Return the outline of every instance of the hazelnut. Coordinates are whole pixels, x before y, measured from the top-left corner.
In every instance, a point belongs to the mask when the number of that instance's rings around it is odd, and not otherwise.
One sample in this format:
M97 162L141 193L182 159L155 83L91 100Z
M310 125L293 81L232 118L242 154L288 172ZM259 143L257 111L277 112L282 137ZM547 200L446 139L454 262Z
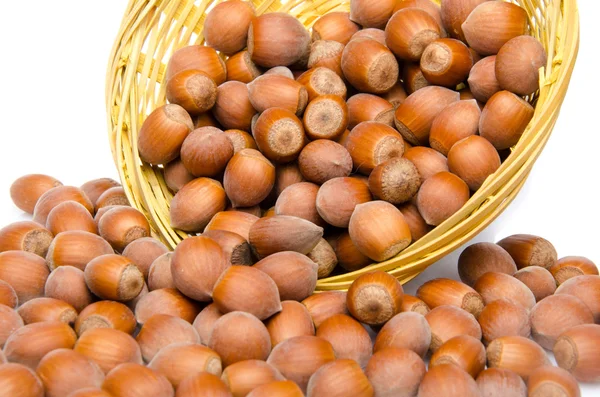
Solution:
M531 335L531 329L528 309L520 305L514 303L506 299L498 299L486 305L478 318L482 333L484 343L487 344L500 337L509 336L521 336L527 338Z
M412 162L416 167L421 178L421 182L423 182L435 174L442 172L447 172L449 171L447 159L443 154L433 149L426 147L417 146L413 147L407 148L404 154L404 158Z
M273 381L258 387L249 393L246 397L303 397L304 395L303 391L300 388L295 382L288 380L282 380L280 381Z
M248 84L249 99L255 109L260 113L268 109L276 107L287 110L299 116L303 113L310 98L306 88L303 84L287 77L275 74L266 74L257 78Z
M220 245L228 260L233 265L252 265L253 261L250 246L247 241L241 236L235 233L219 230L213 230L203 233L203 236L211 238Z
M346 148L338 143L324 139L320 139L311 142L302 149L298 161L299 167L302 174L307 180L318 184L322 184L334 178L341 177L346 177L350 175L353 163L351 155Z
M394 10L394 13L402 9L407 8L417 8L421 9L426 12L435 19L440 27L441 33L442 36L446 36L446 32L444 30L444 26L442 22L441 10L440 5L430 0L401 0L396 3Z
M111 328L119 330L129 334L133 333L137 324L136 319L132 311L124 304L112 301L100 301L91 304L82 310L78 317L74 327L78 335L82 335L86 330L94 328Z
M232 54L245 48L248 36L248 30L251 22L255 14L253 4L245 1L233 0L216 5L206 16L203 31L206 40L206 44L225 54Z
M424 316L418 313L412 312L402 312L391 318L382 328L379 332L375 340L374 351L378 352L388 348L399 348L411 350L421 357L424 357L428 351L431 343L431 332L430 327Z
M586 324L574 327L560 335L553 348L553 352L558 366L570 372L578 381L585 382L598 382L600 379L600 367L599 363L600 359L599 349L600 333L600 325L592 324Z
M437 278L426 282L419 287L417 291L417 297L424 301L431 309L444 305L451 305L462 309L470 313L476 317L480 314L484 306L483 299L481 295L474 289L467 285L451 279L441 278Z
M187 170L193 175L199 177L214 177L219 175L224 171L227 164L234 154L233 144L221 130L214 127L202 127L191 132L185 140L181 149L181 158Z
M523 234L516 234L505 238L496 243L508 252L515 261L518 270L528 266L540 266L545 268L549 268L555 264L557 260L557 254L553 245L547 240L538 236Z
M484 274L490 271L512 275L518 270L513 259L504 249L496 244L484 242L480 242L471 245L462 252L458 260L458 270L461 280L469 286L473 286L478 279Z
M222 230L235 233L247 240L249 239L249 232L252 226L259 218L254 215L239 211L226 211L224 212L219 212L214 215L206 227L204 231L218 230Z
M10 284L3 280L0 280L0 305L3 305L13 309L17 307L18 303L18 299L17 295L15 291Z
M415 312L424 316L430 311L430 309L427 304L420 299L412 295L404 294L403 299L402 307L401 312Z
M345 145L352 158L356 170L365 175L369 175L376 166L394 157L401 157L404 152L404 143L400 134L392 128L383 124L369 121L359 124L350 132Z
M462 25L474 8L488 0L443 0L441 3L441 16L443 23L443 25L451 36L452 37L465 41L465 37L462 30Z
M20 251L8 251L0 253L0 279L9 284L14 290L17 296L20 305L34 298L43 296L44 292L44 286L48 277L49 273L48 267L43 259L37 255L28 252Z
M33 370L23 365L14 363L7 363L0 366L0 389L3 397L45 397L44 385Z
M46 257L46 261L51 271L62 266L72 266L84 271L88 263L93 259L106 254L113 254L114 251L110 244L100 236L84 231L68 231L60 233L56 236L49 247Z
M215 303L211 303L203 309L196 317L193 322L193 325L196 329L200 337L200 341L203 345L207 345L215 322L224 314L220 312Z
M353 34L359 31L360 27L350 19L350 14L347 12L330 12L320 17L314 24L312 28L312 38L313 42L320 40L331 40L345 45L349 42Z
M406 87L407 92L409 95L420 89L431 85L431 83L425 78L420 66L418 63L406 63L403 67L403 80Z
M555 294L565 294L572 295L582 300L591 310L594 316L595 322L600 322L600 276L594 275L585 275L572 278L561 284L556 290Z
M256 263L253 267L260 270L270 276L276 284L282 301L288 300L301 301L309 296L313 293L317 283L317 272L318 266L308 257L299 253L290 251L281 251L268 256Z
M60 266L51 272L46 281L44 291L46 297L58 299L68 303L74 307L79 313L86 307L94 300L85 282L84 272L76 267L70 266Z
M82 190L76 187L68 186L58 186L47 191L39 197L34 209L33 220L34 221L42 225L46 225L49 213L56 206L66 201L74 201L81 204L92 214L94 210L94 205L85 194Z
M555 280L547 269L537 266L530 266L517 271L513 276L526 285L533 293L537 302L538 302L554 293L557 287Z
M115 329L107 328L94 328L88 330L83 334L78 339L73 350L84 355L99 365L105 374L122 363L128 362L142 364L142 357L139 345L133 337L126 333Z
M31 174L27 175L24 175L13 182L10 188L10 195L12 200L17 207L27 213L32 214L34 213L35 205L41 196L48 191L63 184L53 177L41 174Z
M315 336L299 336L287 340L275 346L268 358L267 362L279 370L284 377L296 383L301 388L303 392L306 392L310 377L324 365L335 360L335 353L330 343L323 339Z
M24 324L28 324L40 322L48 322L53 321L62 322L68 324L73 324L77 317L77 312L73 306L66 302L57 299L46 297L42 297L38 298L35 298L24 303L17 310L17 312L23 320Z
M441 38L433 41L427 45L423 51L420 61L420 68L424 76L430 83L451 88L455 87L466 79L473 65L473 59L471 53L466 45L462 42L458 40L449 38Z
M67 201L58 205L49 213L46 226L52 234L57 235L62 232L68 231L79 230L95 234L98 234L97 225L89 211L82 205L74 201ZM122 189L120 188L112 188L115 189ZM113 189L109 189L108 192Z
M376 395L405 397L416 396L419 385L426 372L425 364L421 358L417 354L410 350L406 349L389 347L375 353L369 361L365 371L365 373L372 385Z
M134 299L140 292L144 284L144 278L142 272L128 258L118 255L112 254L108 254L97 257L89 262L84 271L85 279L87 285L91 292L102 299L113 300L125 302Z
M174 392L172 387L167 378L153 370L140 364L132 363L125 363L116 367L107 374L102 387L107 392L116 397L136 397L140 396L151 397L174 397Z
M307 396L313 397L325 395L330 396L338 396L340 397L350 395L358 397L369 397L374 395L373 387L360 367L355 361L348 359L338 359L324 365L316 372L311 376L307 388Z
M421 178L415 165L410 161L404 158L394 157L382 163L375 167L369 177L369 187L374 196L393 204L400 204L410 200L418 191L421 184Z
M323 227L325 223L317 211L316 206L316 199L319 188L317 185L307 182L300 182L287 187L278 197L275 207L275 214L280 215L284 215L295 216L309 221Z
M250 207L258 204L268 197L275 183L276 175L274 165L256 149L244 149L232 156L226 167L223 182L224 188L234 207Z
M312 318L314 323L317 328L327 319L337 314L348 314L348 310L346 305L347 295L346 291L326 291L318 294L314 294L302 301L302 305L306 306Z
M271 277L257 268L244 266L231 266L223 273L215 285L212 297L218 309L223 313L227 313L235 311L240 311L250 313L262 320L266 319L281 310L281 303L277 286Z
M537 368L551 364L544 350L534 342L529 339L519 336L504 336L496 339L489 344L486 351L487 355L488 367L493 368L501 368L510 370L516 373L526 381L530 374Z
M273 107L266 110L259 116L253 129L253 135L260 150L269 160L280 163L287 163L295 160L304 146L306 138L304 134L304 128L300 119L292 112L286 109Z
M273 382L284 380L283 376L272 366L263 361L257 360L244 360L228 366L223 372L221 379L227 386L234 397L243 397L264 385L267 385Z
M211 47L200 45L192 45L178 49L172 54L167 66L166 77L167 82L177 74L185 70L198 70L203 72L212 78L217 85L223 84L226 78L226 69L224 61L220 58L216 50Z
M498 299L506 299L511 302L520 305L529 310L533 308L536 303L535 297L532 292L527 286L517 279L507 274L495 272L487 272L477 279L474 288L481 296L486 304L488 304Z
M344 231L330 240L340 266L345 270L349 272L355 271L363 268L367 266L372 262L370 258L360 252L358 248L352 240L348 232Z
M132 242L137 239L150 236L150 227L148 221L142 213L136 209L131 207L115 207L107 212L100 220L98 224L99 233L115 250L122 251Z
M366 368L367 364L373 353L373 346L370 335L367 331L360 323L349 316L342 314L337 314L330 317L321 323L317 329L316 336L320 337L329 342L332 346L337 359L349 359L354 361L362 368Z
M476 100L460 100L449 105L443 110L438 115L433 121L430 132L429 141L431 147L446 156L448 156L451 148L459 141L477 134L481 112ZM491 160L494 160L497 155L489 153Z
M470 193L468 185L461 179L457 176L449 172L440 172L425 180L421 186L417 196L417 204L419 211L425 220L430 225L435 226L439 225L451 217L457 212L466 204L470 197Z
M423 10L415 7L409 7L396 11L385 28L386 34L386 43L395 55L404 60L415 61L419 61L426 47L435 40L440 38L441 34L441 29L439 24L430 14Z
M437 351L440 347L449 340L457 336L464 335L469 335L477 339L481 339L482 334L480 325L472 314L455 306L444 305L433 308L430 312L425 315L425 318L429 324L431 331L431 341L430 350L433 352Z
M453 338L444 343L432 356L429 363L430 370L438 366L448 364L454 364L469 374L474 380L479 373L485 369L486 361L486 350L480 340L468 335L462 335Z
M348 115L348 128L351 130L359 124L366 121L372 121L393 127L394 123L394 105L385 99L372 94L360 93L350 97L347 101Z
M250 131L252 119L257 113L249 99L249 91L247 85L239 81L229 81L220 85L217 89L217 97L215 105L212 110L214 116L221 125L226 129L240 129L246 131Z
M232 129L224 131L226 136L231 142L233 146L234 150L234 154L244 149L257 149L257 145L252 136L248 132L237 129Z
M574 277L582 275L599 275L598 268L590 259L580 256L568 256L560 259L553 265L549 269L554 279L559 286L566 281Z
M2 348L9 337L13 333L24 326L24 321L16 310L7 306L0 305L0 348ZM3 361L7 360L5 357Z
M552 393L566 397L577 397L581 395L579 385L574 377L566 370L548 365L550 366L541 367L535 370L530 376L528 382L528 395L532 397L541 397L551 395Z
M443 395L449 397L476 397L481 395L476 383L470 375L458 366L453 364L441 364L429 369L423 378L418 390L418 397L431 397Z
M514 37L526 34L528 27L527 23L528 19L526 11L518 5L512 3L502 2L488 2L486 1L475 7L462 24L462 30L467 43L471 47L478 53L482 55L493 55L497 53L504 44Z
M221 358L224 368L241 361L254 359L265 361L271 351L271 343L269 334L267 329L261 321L251 314L243 312L235 311L224 315L219 319L215 323L208 342L208 346L216 352Z
M366 0L353 0L350 5L350 19L355 22L366 28L381 28L385 27L388 21L393 14L396 2L392 0L388 0L373 2Z
M226 194L221 183L215 180L207 178L197 178L188 183L179 190L170 203L170 217L172 227L187 231L198 231L203 229L209 222L214 215L225 209L226 201Z
M188 322L180 318L168 315L160 314L156 314L148 319L143 325L136 338L141 350L142 356L146 362L150 362L160 350L170 345L187 342L192 343L199 343L199 336L195 328Z
M267 218L262 218L255 222L252 226L249 233L249 241L257 257L260 259L277 252L288 251L294 251L303 254L308 254L318 243L323 235L323 228L320 227L304 219L292 216L282 215L277 215Z
M527 386L521 377L515 373L509 370L498 368L488 368L480 373L476 380L479 389L482 394L487 397L527 397Z
M184 140L194 128L192 120L190 116L184 108L176 104L168 104L154 110L144 121L140 129L138 137L138 148L141 160L153 164L165 164L177 158Z
M396 278L387 273L379 271L362 274L353 282L348 290L347 297L347 306L349 311L352 316L361 322L370 325L381 325L385 323L400 312L401 308L403 293L403 288Z
M110 178L99 178L97 179L91 180L81 185L80 189L82 190L92 203L95 203L104 192L114 187L119 187L122 185L120 183Z
M323 67L328 68L335 72L338 76L343 77L343 73L341 65L342 54L345 46L337 41L327 40L317 40L312 43L308 64L308 68L316 68ZM315 29L316 23L313 27L313 37L314 35Z
M508 91L499 91L493 95L489 99L482 111L479 126L480 135L492 143L496 149L500 150L509 148L517 143L534 115L534 108L527 102L520 97Z
M500 84L497 79L495 70L496 66L496 56L488 56L475 63L469 74L468 83L470 89L473 95L477 100L485 103L496 93L501 90Z
M250 55L247 50L239 52L236 54L229 57L226 62L227 77L227 81L238 81L244 83L249 83L262 74L260 69L252 60Z
M532 94L539 89L539 68L546 66L547 60L547 54L541 43L534 37L523 35L511 39L502 46L498 52L495 64L495 70L498 81L501 87L518 95L526 96Z
M317 273L318 279L324 278L329 276L333 271L338 264L338 260L335 252L333 248L328 241L322 238L312 251L307 254L308 258L317 264Z
M273 347L282 342L293 337L306 335L315 336L315 328L311 316L306 307L298 302L289 300L282 302L282 310L267 320L265 324L270 335L271 343Z
M384 45L374 40L363 38L358 38L350 41L346 46L342 54L341 66L344 76L350 84L360 91L364 92L377 94L384 93L390 90L397 82L399 74L399 65L393 53Z
M339 75L329 68L323 67L316 67L310 69L302 74L297 78L297 82L303 85L307 90L309 103L320 96L327 95L334 95L339 97L343 100L345 100L347 92L347 88L345 83Z
M38 223L31 221L23 221L13 223L1 229L0 230L0 252L11 251L23 251L32 253L44 257L46 256L48 249L54 237L50 231ZM87 216L92 216L85 209ZM65 202L69 203L78 204L74 202Z
M326 182L320 187L316 201L316 207L319 214L327 223L337 227L348 227L352 213L357 205L371 201L372 197L367 184L355 177L337 177Z
M323 94L311 100L304 113L303 120L307 136L311 139L329 139L334 140L340 137L348 127L349 120L348 115L348 106L342 97L338 95L328 94Z

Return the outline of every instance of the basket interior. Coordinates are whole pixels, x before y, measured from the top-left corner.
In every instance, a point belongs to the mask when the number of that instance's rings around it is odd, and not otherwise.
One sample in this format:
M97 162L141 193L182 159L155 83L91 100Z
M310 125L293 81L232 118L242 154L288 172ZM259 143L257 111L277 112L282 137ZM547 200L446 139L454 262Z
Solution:
M147 215L156 235L173 248L189 234L171 229L169 222L169 204L173 196L163 178L162 167L145 164L138 158L137 135L143 121L155 108L166 103L164 78L167 62L174 51L187 45L203 43L202 27L206 13L222 1L162 0L131 0L127 8L123 23L113 50L107 78L107 102L112 150L127 195L131 203ZM346 289L350 282L360 274L370 270L386 270L404 282L414 277L427 266L470 239L495 219L517 194L550 135L564 97L577 53L579 38L578 16L575 0L514 0L528 12L530 33L541 41L548 54L548 63L540 72L540 91L528 99L536 105L534 117L517 145L498 171L487 179L485 183L459 212L392 259L358 271L320 280L318 289ZM320 16L329 12L349 10L349 0L335 1L323 0L253 1L257 14L269 12L286 12L296 16L309 28Z

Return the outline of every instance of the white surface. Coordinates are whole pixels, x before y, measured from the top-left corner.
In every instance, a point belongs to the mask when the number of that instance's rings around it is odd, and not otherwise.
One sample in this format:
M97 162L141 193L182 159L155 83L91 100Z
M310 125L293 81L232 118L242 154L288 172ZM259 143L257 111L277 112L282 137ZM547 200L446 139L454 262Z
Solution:
M65 0L55 2L35 1L4 1L0 18L0 42L3 55L0 64L1 89L0 94L1 135L0 152L0 226L26 217L11 202L8 193L11 182L25 173L44 173L58 177L64 184L79 185L90 179L107 176L119 178L111 158L107 137L104 97L105 72L110 49L120 23L127 0L107 0L100 2ZM578 61L560 117L550 141L535 166L522 192L512 205L485 231L474 241L495 241L512 233L533 233L546 237L555 244L560 256L583 254L600 264L600 247L597 229L600 224L599 198L600 134L598 93L600 89L598 73L598 19L600 4L592 0L580 0L581 28L581 43ZM457 277L456 264L459 250L430 268L406 288L411 293L425 280L436 277ZM583 396L600 396L600 386L583 385Z

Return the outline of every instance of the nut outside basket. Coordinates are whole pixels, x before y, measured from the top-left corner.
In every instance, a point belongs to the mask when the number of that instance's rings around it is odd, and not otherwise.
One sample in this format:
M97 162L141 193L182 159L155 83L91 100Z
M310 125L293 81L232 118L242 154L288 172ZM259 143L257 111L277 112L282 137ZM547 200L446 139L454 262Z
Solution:
M148 217L155 235L174 248L187 234L171 228L169 221L169 204L173 196L167 187L160 167L153 167L140 161L137 145L138 132L144 119L152 110L166 103L164 80L167 60L174 51L184 46L203 43L202 27L206 13L220 1L198 0L130 0L110 57L106 83L106 101L111 149L124 189L131 203ZM466 205L449 219L390 260L372 265L358 271L319 280L317 290L345 290L359 275L376 270L387 271L404 283L414 278L428 266L468 241L490 224L516 197L547 141L556 122L573 70L579 46L579 19L576 0L512 0L527 10L531 34L540 40L549 55L547 65L540 69L540 90L529 100L536 105L534 117L509 157L472 197ZM286 12L297 17L309 29L320 15L330 12L349 10L349 0L253 0L257 15L269 12Z

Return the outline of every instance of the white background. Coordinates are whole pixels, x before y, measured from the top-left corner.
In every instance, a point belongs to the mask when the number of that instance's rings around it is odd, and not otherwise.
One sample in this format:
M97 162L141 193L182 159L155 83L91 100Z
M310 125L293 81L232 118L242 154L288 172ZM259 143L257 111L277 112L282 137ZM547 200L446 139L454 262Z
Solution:
M99 2L73 0L35 1L4 1L0 14L0 78L2 82L0 86L0 226L26 217L10 202L9 187L14 179L26 173L44 173L55 176L65 184L76 185L97 177L118 178L110 153L107 135L104 95L105 74L109 53L120 24L127 0L106 0ZM560 117L550 141L535 166L522 192L512 205L485 231L477 237L475 241L495 241L512 233L530 233L544 236L555 244L560 256L584 255L600 264L600 244L597 231L600 224L599 172L600 168L600 122L598 28L599 3L593 0L580 0L581 28L581 43L578 61ZM456 265L459 250L433 266L406 287L413 294L418 285L430 278L447 276L457 278ZM600 387L587 385L582 388L584 396L600 395Z

